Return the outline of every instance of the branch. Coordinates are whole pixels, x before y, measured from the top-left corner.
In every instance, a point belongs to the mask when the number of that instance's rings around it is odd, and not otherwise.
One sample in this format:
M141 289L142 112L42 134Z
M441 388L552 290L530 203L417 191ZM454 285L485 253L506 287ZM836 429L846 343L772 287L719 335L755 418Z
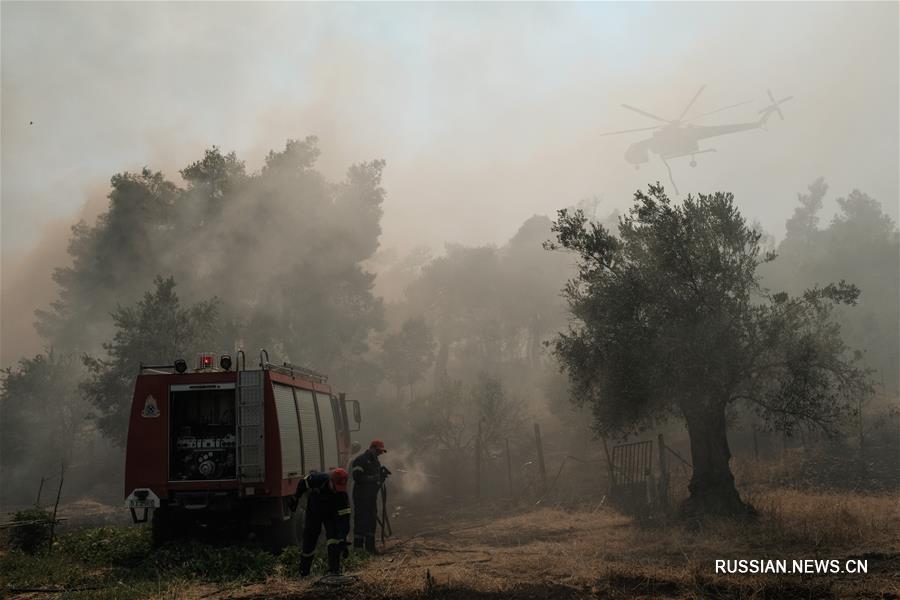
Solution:
M833 423L834 419L816 418L816 413L806 412L799 410L792 410L787 407L775 407L752 395L744 394L739 394L731 397L730 401L742 400L746 400L754 403L760 406L772 414L794 417L798 420L803 422L807 422L817 426L825 433L832 433L834 430L828 427Z

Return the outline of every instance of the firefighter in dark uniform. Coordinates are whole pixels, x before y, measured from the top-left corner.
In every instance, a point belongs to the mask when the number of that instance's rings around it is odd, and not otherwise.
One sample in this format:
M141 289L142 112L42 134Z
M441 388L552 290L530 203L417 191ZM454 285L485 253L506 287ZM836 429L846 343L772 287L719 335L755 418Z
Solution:
M367 552L376 553L375 538L378 493L386 478L391 473L380 464L379 456L386 452L384 443L377 439L372 441L369 448L354 459L351 464L351 470L353 478L354 534L354 548L364 548Z
M291 503L291 510L295 511L302 495L308 492L302 543L300 565L301 577L308 576L314 557L317 543L323 524L326 534L328 573L333 574L341 574L341 558L347 558L347 536L349 532L350 516L351 510L347 493L347 483L350 476L345 469L337 468L328 473L312 472L300 481Z

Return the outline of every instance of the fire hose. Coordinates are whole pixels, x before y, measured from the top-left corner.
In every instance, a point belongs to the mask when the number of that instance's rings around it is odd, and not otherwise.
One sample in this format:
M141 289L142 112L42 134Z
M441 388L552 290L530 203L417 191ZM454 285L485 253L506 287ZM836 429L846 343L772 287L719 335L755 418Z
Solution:
M384 545L386 538L392 537L392 530L389 518L389 513L387 509L387 497L386 476L391 473L382 467L384 474L380 485L381 507L381 519L376 515L376 522L380 528L382 534L380 534L382 545Z

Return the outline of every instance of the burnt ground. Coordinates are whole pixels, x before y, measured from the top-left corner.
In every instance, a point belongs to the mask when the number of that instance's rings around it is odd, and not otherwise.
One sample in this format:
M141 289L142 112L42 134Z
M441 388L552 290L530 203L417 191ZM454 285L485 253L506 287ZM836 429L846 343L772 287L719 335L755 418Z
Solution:
M188 586L178 592L179 597L234 599L280 598L417 599L477 599L716 598L727 599L814 598L900 598L900 499L896 496L851 496L836 494L806 494L784 490L756 498L763 515L755 522L711 521L688 526L678 523L643 525L603 505L573 507L493 504L478 510L423 514L398 524L399 535L388 541L383 555L368 561L349 584L339 586L280 578L247 587ZM797 575L715 575L714 560L718 558L829 559L867 558L869 574Z

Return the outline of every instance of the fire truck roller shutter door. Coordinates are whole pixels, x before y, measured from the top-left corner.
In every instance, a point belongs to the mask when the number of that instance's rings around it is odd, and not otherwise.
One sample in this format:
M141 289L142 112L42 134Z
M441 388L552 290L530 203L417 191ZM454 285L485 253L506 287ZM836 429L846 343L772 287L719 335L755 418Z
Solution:
M297 414L291 387L273 382L273 387L276 411L278 420L281 450L282 478L301 477L302 465L300 439Z
M326 469L331 469L343 466L339 462L337 439L336 422L331 398L330 394L318 392L315 395L318 406L322 435L324 453L323 454Z
M320 450L319 429L313 391L295 388L294 391L300 419L304 464L304 473L308 473L312 470L323 471L322 459Z

